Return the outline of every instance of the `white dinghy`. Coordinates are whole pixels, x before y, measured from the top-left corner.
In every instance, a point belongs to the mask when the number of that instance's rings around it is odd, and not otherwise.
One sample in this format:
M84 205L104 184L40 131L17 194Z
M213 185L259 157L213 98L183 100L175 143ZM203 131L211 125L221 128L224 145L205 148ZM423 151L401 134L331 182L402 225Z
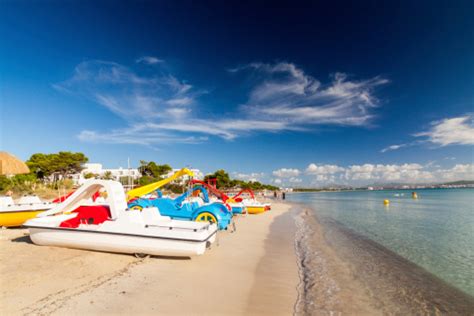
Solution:
M146 208L141 211L128 209L125 194L122 186L119 182L108 180L89 180L73 194L62 203L50 210L39 214L36 218L27 221L24 225L29 229L31 241L38 245L85 249L100 251L146 255L173 256L190 256L203 254L216 238L217 228L216 224L197 222L172 220L168 217L161 216L157 208ZM105 204L90 203L91 196L100 189L104 190L108 193Z

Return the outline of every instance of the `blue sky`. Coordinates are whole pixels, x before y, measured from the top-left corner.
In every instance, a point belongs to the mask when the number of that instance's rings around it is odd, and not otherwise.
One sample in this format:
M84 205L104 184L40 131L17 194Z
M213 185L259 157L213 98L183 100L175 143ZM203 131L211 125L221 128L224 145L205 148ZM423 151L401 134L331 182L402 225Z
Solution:
M201 5L194 3L106 2L4 1L0 13L1 148L25 159L35 152L82 151L94 162L100 162L109 167L125 166L128 156L136 166L139 160L152 160L177 167L190 166L209 172L222 167L241 179L255 179L281 185L318 186L330 183L425 182L473 178L474 110L474 23L470 16L474 9L472 1L399 3L361 2L357 4L338 2L333 4L293 2L271 5L218 2Z

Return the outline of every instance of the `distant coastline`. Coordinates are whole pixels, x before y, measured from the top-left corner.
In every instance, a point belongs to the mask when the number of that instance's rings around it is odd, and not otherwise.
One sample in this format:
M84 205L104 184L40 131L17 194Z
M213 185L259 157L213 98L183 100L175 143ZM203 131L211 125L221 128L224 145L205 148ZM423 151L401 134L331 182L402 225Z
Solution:
M353 191L363 191L406 190L438 189L465 189L474 188L474 180L462 180L462 181L434 184L387 184L385 185L381 184L377 184L361 187L349 187L339 186L319 188L293 188L292 192L298 193L311 192L330 192Z

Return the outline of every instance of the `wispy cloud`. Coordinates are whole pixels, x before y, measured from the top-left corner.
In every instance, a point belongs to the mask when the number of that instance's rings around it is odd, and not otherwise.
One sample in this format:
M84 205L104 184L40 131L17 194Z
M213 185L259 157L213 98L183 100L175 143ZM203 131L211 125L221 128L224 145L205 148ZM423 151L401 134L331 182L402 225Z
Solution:
M100 132L88 130L84 130L79 133L78 137L81 141L95 143L127 144L131 144L148 146L152 146L158 144L181 143L194 144L198 144L208 140L207 136L188 136L182 135L182 136L170 134L146 125L139 125L139 126L123 128L104 132Z
M136 60L136 63L142 63L150 65L156 64L164 62L165 61L156 57L150 56L142 56Z
M422 138L422 140L418 140L407 143L391 145L382 149L380 152L383 153L400 149L401 148L419 145L425 143L430 143L438 146L457 145L474 145L474 125L473 123L474 119L472 114L467 114L460 117L448 118L438 121L431 122L431 127L428 131L417 133L412 136Z
M193 90L190 85L176 78L171 74L162 71L151 76L141 75L122 65L112 62L94 60L81 63L77 65L71 78L53 86L58 90L83 97L103 106L115 114L127 120L151 121L169 116L169 110L180 109L185 106L190 110L196 99L202 92L198 90Z
M60 92L85 98L98 104L124 119L127 124L124 128L104 132L87 130L79 133L79 139L86 141L151 145L168 142L183 142L188 143L199 142L209 135L231 140L242 135L262 132L307 131L314 125L323 124L350 125L366 125L373 117L372 109L380 103L373 93L376 87L388 83L386 79L380 77L364 80L349 80L345 74L338 73L333 76L331 83L323 84L291 63L277 63L273 64L255 63L231 70L231 72L246 72L250 70L259 76L250 92L248 101L243 105L235 107L229 111L238 119L230 119L228 114L224 117L204 116L206 106L198 102L199 97L207 92L202 89L197 89L163 67L164 61L155 57L145 56L135 61L150 67L144 72L114 62L95 60L83 62L76 66L72 77L52 86Z
M254 63L228 70L232 72L239 72L250 71L257 75L257 83L250 93L249 99L243 107L247 111L274 121L280 121L301 126L308 126L318 124L326 124L359 126L367 124L375 117L371 110L379 105L379 100L374 94L375 88L389 83L388 79L378 76L363 80L351 80L345 73L335 73L332 77L330 82L325 84L310 75L307 74L293 63L281 62L276 64Z
M397 149L403 148L408 146L408 144L398 144L396 145L392 145L382 149L380 152L383 153L390 151L399 150Z
M463 145L474 145L474 125L473 123L474 119L472 115L466 115L461 117L447 118L440 121L432 122L431 127L428 131L416 134L413 136L420 137L426 137L428 141L436 145L445 146L454 144Z

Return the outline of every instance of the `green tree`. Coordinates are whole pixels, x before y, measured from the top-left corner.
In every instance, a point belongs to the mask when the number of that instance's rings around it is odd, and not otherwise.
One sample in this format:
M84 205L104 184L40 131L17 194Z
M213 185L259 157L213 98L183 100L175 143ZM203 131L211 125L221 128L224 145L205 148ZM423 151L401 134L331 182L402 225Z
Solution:
M150 162L145 161L141 160L140 165L138 169L143 176L146 176L151 177L157 179L161 179L161 178L172 170L171 166L167 164L159 165L152 161Z
M59 172L63 178L71 174L79 173L83 168L83 164L87 162L88 158L82 153L63 152L59 152L53 160L55 163L55 172Z
M99 175L89 172L87 173L85 173L84 176L85 179L97 178L98 176Z
M30 169L38 178L43 179L52 175L54 176L54 180L56 180L60 177L64 178L71 174L78 173L84 168L81 166L89 160L83 153L63 152L49 154L37 153L32 155L26 163Z
M206 175L203 181L207 181L214 178L216 179L216 187L219 189L226 189L232 187L232 180L231 180L229 175L225 170L221 169L219 169L212 174Z
M31 172L36 174L38 178L42 179L49 176L53 173L53 165L52 161L55 154L49 154L37 153L32 155L28 161L26 161L26 163L30 169Z
M101 178L105 180L112 180L114 179L113 175L111 171L106 171L102 176Z
M1 175L0 176L0 192L7 191L12 187L13 183L7 176Z
M11 190L16 192L27 193L32 193L36 187L37 181L36 175L32 173L28 174L22 174L16 175L12 177L0 176L0 191L6 191Z
M143 176L138 179L138 183L141 187L142 186L155 182L157 182L157 179L153 177L149 176Z
M218 189L238 188L245 189L249 189L257 191L266 189L269 190L278 190L278 188L274 186L270 185L263 184L257 181L253 181L247 182L242 180L236 179L231 179L228 173L224 170L220 169L211 174L205 176L204 181L208 181L210 179L217 178L216 185Z

